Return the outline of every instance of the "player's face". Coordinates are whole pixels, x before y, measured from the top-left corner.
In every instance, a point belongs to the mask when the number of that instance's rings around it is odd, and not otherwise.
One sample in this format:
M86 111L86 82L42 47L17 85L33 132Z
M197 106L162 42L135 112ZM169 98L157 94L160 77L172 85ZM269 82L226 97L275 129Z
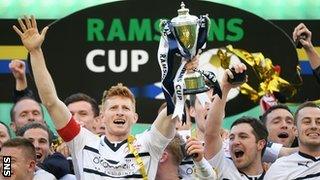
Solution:
M29 123L36 122L43 124L44 124L43 115L41 109L41 108L37 102L33 100L29 99L25 99L18 102L14 109L14 118L13 127L15 131L16 131L25 125Z
M254 161L260 160L260 158L256 158L262 155L260 151L263 149L264 145L260 141L256 142L256 137L254 136L252 127L247 123L242 123L234 126L232 128L230 132L229 137L230 141L229 146L231 157L237 169L242 170L246 170L246 169L251 167L251 166L255 165Z
M298 134L299 142L299 146L303 148L309 148L307 149L313 148L311 149L318 148L319 150L320 144L320 110L319 108L311 107L304 107L306 108L301 109L297 115L296 119L297 119Z
M117 96L115 96L110 98L105 102L104 109L103 113L101 118L105 125L107 135L122 137L122 136L126 138L129 133L130 133L131 127L137 121L138 117L136 113L135 112L134 104L133 103L129 98L125 97Z
M296 131L296 127L295 127L293 118L292 114L288 111L284 109L276 109L267 115L266 127L267 129L269 134L268 139L273 142L282 144L286 147L291 147L292 144L295 138Z
M93 110L91 104L85 101L78 101L76 102L70 103L68 106L69 111L70 111L76 121L82 126L86 128L91 131L93 131L93 127L92 126L94 122L95 119Z
M10 139L9 133L7 129L4 125L0 123L0 150L1 148L3 143Z
M205 132L205 128L207 115L209 110L210 103L207 102L204 107L203 104L202 106L198 98L196 98L194 107L190 107L190 116L194 118L198 129L203 133ZM211 90L207 92L209 99L211 103L213 98L212 94L212 90Z
M30 140L34 146L36 151L37 163L41 163L50 153L51 155L50 148L49 140L49 136L48 132L40 128L34 128L28 130L24 133L23 137Z
M1 171L0 175L0 179L4 179L17 180L27 179L31 175L34 173L35 169L35 164L36 164L34 160L31 160L25 157L26 156L25 153L22 148L18 147L3 147L0 153L1 163L1 167L0 171ZM11 177L7 178L3 177L3 172L2 174L3 168L2 166L3 162L3 156L11 156Z

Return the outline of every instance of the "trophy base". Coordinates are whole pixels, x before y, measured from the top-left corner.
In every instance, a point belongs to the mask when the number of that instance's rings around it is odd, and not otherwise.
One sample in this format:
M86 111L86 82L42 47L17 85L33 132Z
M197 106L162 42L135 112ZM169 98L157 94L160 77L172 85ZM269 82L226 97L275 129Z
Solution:
M204 88L192 89L183 89L183 93L184 95L197 94L205 92L209 90L211 88L207 87L202 87Z

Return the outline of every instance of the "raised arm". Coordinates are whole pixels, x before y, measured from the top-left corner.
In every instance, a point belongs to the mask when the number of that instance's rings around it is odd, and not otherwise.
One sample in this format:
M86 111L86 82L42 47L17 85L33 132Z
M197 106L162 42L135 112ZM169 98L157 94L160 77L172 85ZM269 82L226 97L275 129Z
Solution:
M27 96L28 97L35 98L33 93L27 86L26 69L26 65L24 61L18 59L14 59L10 62L9 67L11 71L11 72L15 79L15 88L13 92L13 102L17 102L20 98Z
M320 66L320 59L319 55L316 51L312 43L312 34L306 26L302 23L301 23L294 29L293 34L293 40L295 41L300 35L304 34L306 35L306 39L300 39L301 44L302 44L304 49L306 53L309 58L312 69L315 69Z
M42 102L48 110L54 122L57 129L60 129L66 126L71 116L69 111L62 101L60 101L57 95L54 84L50 75L46 67L44 56L42 51L41 46L44 40L48 27L45 27L39 34L35 18L32 15L30 20L26 15L23 20L19 19L18 20L21 30L15 26L12 27L20 37L25 48L29 51L30 55L31 64L33 71L35 81L38 91L40 97Z
M164 108L158 115L154 123L155 126L160 133L164 136L169 139L173 138L176 132L175 127L177 119L177 118L172 119L172 115L167 116L167 108Z
M27 84L26 75L25 70L26 72L26 67L24 62L18 59L14 59L10 62L9 67L15 79L16 86L15 87L16 90L19 91L23 90L27 88Z
M240 85L234 85L230 84L227 80L228 76L232 79L233 79L233 75L229 69L227 69L224 74L222 79L221 86L222 93L222 97L220 100L220 97L216 95L213 100L213 101L210 105L210 109L207 116L205 134L205 157L206 159L210 159L216 155L220 150L222 147L222 140L221 136L220 131L222 125L222 121L225 115L225 108L227 100L227 96L231 88L234 88ZM237 64L233 66L235 68L235 72L238 73L242 73L245 69L246 71L246 66L243 64Z

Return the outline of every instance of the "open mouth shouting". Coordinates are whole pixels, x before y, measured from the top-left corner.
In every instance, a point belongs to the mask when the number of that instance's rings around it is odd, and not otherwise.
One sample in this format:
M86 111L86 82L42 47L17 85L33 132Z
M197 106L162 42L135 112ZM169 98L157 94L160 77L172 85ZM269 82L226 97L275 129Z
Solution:
M289 137L289 134L286 132L282 132L278 134L278 137L281 139L285 139Z
M245 152L240 149L235 149L234 151L234 155L236 158L240 158L243 157L244 153Z
M121 119L117 119L113 121L114 124L119 125L124 125L125 124L125 120Z
M40 152L36 152L36 157L37 161L41 161L42 156L43 156Z

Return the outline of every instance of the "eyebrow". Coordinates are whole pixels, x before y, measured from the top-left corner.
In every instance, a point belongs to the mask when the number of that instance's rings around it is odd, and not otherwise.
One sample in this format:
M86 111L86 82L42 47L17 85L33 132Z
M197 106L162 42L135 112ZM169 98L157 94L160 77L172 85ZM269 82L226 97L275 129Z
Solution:
M281 116L277 116L273 118L269 121L271 121L276 120L280 118L281 118Z
M18 114L20 115L21 114L31 112L26 110L25 110L23 111L22 111Z
M249 135L249 134L245 132L241 132L237 135Z
M310 120L312 118L308 116L305 117L304 116L301 120L301 121L306 120Z

